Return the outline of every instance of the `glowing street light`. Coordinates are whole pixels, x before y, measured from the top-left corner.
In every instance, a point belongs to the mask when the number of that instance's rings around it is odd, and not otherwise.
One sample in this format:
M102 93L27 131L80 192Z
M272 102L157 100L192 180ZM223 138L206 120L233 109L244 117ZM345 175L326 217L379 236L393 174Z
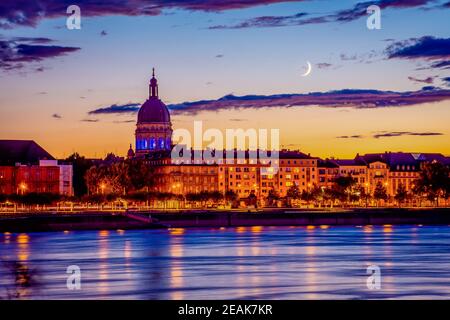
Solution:
M19 186L19 188L21 191L22 195L24 194L27 189L27 185L25 183L21 183Z

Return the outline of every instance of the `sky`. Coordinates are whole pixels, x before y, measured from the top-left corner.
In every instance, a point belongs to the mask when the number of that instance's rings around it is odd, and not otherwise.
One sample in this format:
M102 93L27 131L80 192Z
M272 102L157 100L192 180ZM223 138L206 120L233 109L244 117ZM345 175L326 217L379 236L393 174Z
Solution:
M56 157L63 158L74 152L90 157L102 157L109 152L125 155L130 143L134 143L137 111L148 96L148 83L154 66L158 80L160 97L169 107L174 128L192 128L194 121L203 121L204 128L208 128L279 129L281 146L321 157L352 158L358 153L393 151L450 153L450 2L445 0L401 0L353 1L314 0L302 1L255 0L213 1L186 0L81 1L7 1L0 2L0 139L33 139ZM71 3L81 8L81 29L68 30L66 9ZM369 5L378 5L381 10L381 29L368 29L366 20L372 16L366 10ZM312 71L305 77L309 62Z

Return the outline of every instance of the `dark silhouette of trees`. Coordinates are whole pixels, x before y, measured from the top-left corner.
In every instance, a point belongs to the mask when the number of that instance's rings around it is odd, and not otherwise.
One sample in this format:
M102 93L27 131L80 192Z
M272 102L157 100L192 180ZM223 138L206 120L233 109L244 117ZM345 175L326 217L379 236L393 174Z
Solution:
M108 163L103 163L99 165L91 167L85 174L85 178L88 189L91 194L110 194L125 195L130 192L144 190L148 192L149 188L153 186L155 181L154 170L143 160L124 160L122 161L112 161Z
M380 199L386 201L388 198L387 191L385 187L383 186L382 182L378 181L376 185L373 196L374 198L377 202L377 207Z
M423 163L419 178L415 181L415 185L413 189L414 193L421 197L425 196L429 201L435 201L436 206L440 205L439 204L439 200L441 197L446 199L450 194L450 187L449 168L445 166L439 162L432 162L428 163Z
M287 190L286 197L286 201L288 206L292 206L292 200L297 200L301 198L301 194L297 185L293 185Z
M400 183L394 197L397 202L399 207L401 207L402 203L407 199L408 195L408 193L405 186L404 185Z
M280 198L277 192L276 192L273 188L269 190L267 198L268 206L276 206L276 203L279 199Z
M93 165L93 161L84 157L79 155L78 153L74 153L64 160L66 162L72 163L73 167L73 182L74 192L75 196L80 197L88 193L88 187L84 178L86 173Z

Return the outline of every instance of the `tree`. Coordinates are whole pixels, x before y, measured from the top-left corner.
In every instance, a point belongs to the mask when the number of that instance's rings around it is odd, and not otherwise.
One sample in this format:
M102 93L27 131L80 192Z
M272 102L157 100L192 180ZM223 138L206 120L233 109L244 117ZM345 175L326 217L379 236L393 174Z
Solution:
M380 200L384 200L384 202L388 198L386 189L380 181L376 183L376 185L373 196L376 201L377 199L377 207L378 205L378 201Z
M279 199L279 196L277 192L272 188L273 189L270 189L267 197L268 205L270 206L274 206Z
M295 200L300 199L301 195L301 194L297 185L292 185L287 191L286 195L287 201L289 206L291 206L291 200Z
M333 189L334 197L338 199L342 202L344 203L349 201L350 199L350 195L353 187L356 183L355 179L349 175L347 176L341 176L337 177L334 181Z
M138 191L144 189L144 188L148 191L149 188L154 186L155 178L154 169L143 160L139 159L134 159L126 161L129 163L128 170L129 177L131 180L131 184L134 190Z
M449 168L445 166L439 162L433 161L435 162L424 163L422 167L419 178L415 182L415 186L413 189L414 193L420 196L425 195L428 199L435 202L438 207L440 197L447 198L449 194L450 187Z
M257 197L254 190L253 189L247 198L246 201L246 205L249 206L255 206L256 208L257 204Z
M399 208L401 205L406 199L408 195L408 193L405 187L401 182L398 187L397 191L394 197L398 203Z
M229 190L225 192L225 201L227 201L229 205L233 207L237 207L237 203L236 203L238 199L238 195L232 190Z
M78 153L74 153L64 160L64 161L72 164L73 168L73 184L74 192L75 196L80 197L87 194L88 188L85 178L86 173L93 165L93 161L84 157L79 155Z

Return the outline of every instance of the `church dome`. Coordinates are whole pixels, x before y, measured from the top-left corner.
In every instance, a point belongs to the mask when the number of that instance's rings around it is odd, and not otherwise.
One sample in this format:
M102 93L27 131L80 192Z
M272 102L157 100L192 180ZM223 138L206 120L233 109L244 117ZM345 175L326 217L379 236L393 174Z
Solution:
M165 104L161 100L156 97L150 97L141 107L138 113L138 123L166 123L170 122L170 115L168 110Z
M165 104L159 99L158 94L158 85L154 73L153 69L153 75L150 81L149 92L149 99L144 102L140 109L138 113L138 123L170 123L170 115L168 110Z

